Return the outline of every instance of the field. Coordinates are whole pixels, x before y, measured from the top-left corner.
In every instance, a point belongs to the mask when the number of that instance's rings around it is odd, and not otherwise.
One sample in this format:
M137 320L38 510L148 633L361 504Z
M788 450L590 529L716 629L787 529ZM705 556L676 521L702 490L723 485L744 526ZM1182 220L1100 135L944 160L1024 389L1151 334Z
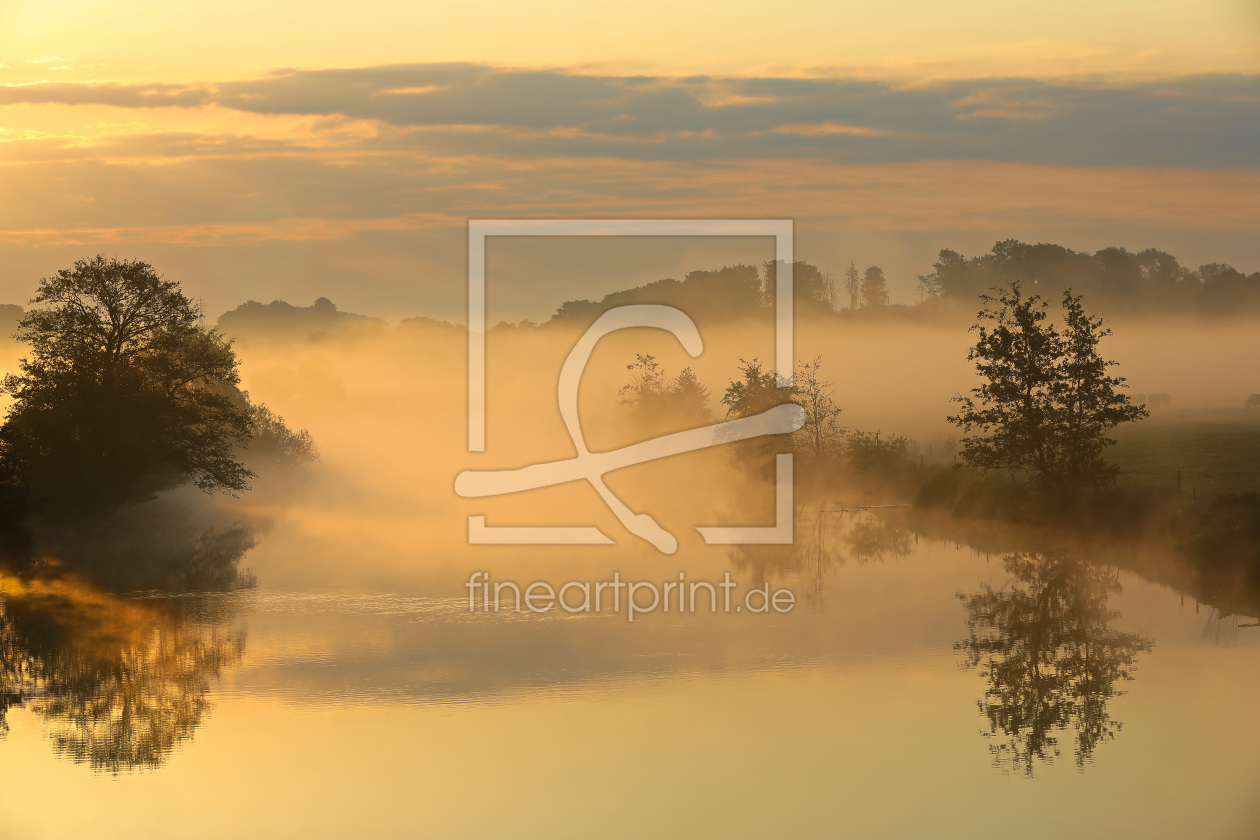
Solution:
M1208 414L1186 412L1154 417L1115 432L1117 443L1106 456L1121 469L1118 481L1120 487L1163 487L1175 491L1180 470L1181 492L1185 494L1260 492L1260 410L1240 410Z

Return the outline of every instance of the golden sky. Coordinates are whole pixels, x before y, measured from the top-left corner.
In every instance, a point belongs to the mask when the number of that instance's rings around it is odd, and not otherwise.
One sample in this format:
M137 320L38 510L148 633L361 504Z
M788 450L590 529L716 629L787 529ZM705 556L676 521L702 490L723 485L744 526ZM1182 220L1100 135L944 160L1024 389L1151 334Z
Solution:
M336 2L228 1L217 3L19 1L0 3L0 301L25 301L37 278L95 251L146 258L222 310L250 297L308 302L318 294L369 313L457 315L462 301L463 220L478 216L787 216L797 219L801 257L833 269L854 261L885 265L897 300L909 301L914 280L942 246L976 253L1004 237L1057 241L1083 251L1113 245L1170 249L1189 265L1218 260L1258 269L1256 176L1260 161L1260 3L1252 1L775 3ZM549 311L554 291L540 278L537 310Z
M277 67L324 68L411 62L473 61L522 67L594 67L615 72L749 74L856 72L879 76L1059 74L1089 72L1148 74L1254 71L1260 42L1260 10L1254 0L991 0L848 2L822 0L691 2L641 0L599 3L487 0L448 3L369 0L353 3L300 0L224 0L210 5L145 0L7 0L0 9L0 51L11 75L25 81L50 75L131 81L237 79ZM35 70L22 65L49 57L60 59Z

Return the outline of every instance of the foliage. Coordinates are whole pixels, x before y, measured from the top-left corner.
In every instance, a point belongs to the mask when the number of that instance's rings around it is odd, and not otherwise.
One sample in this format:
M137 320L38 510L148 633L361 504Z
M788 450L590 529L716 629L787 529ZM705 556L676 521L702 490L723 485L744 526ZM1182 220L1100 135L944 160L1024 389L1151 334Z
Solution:
M796 393L793 401L805 410L805 423L795 434L794 439L798 449L810 452L817 457L836 451L843 442L844 429L839 425L839 418L843 410L833 399L834 382L821 379L822 356L818 356L811 362L798 362L794 383Z
M861 283L861 296L863 308L879 308L889 305L889 295L887 289L887 283L882 269L878 266L870 266L864 272Z
M694 315L702 312L712 315L739 315L756 311L763 303L762 279L756 266L740 264L709 271L701 270L689 272L683 280L665 279L634 288L610 293L598 302L587 300L564 301L552 318L554 322L593 321L603 312L618 306L645 303L670 305Z
M709 417L708 390L699 380L690 367L684 368L673 380L669 380L655 357L650 354L636 354L636 362L626 366L631 373L631 381L618 391L619 402L628 408L636 419L647 422L663 419L701 423Z
M1102 320L1085 313L1079 297L1065 291L1063 301L1065 323L1062 329L1047 320L1046 304L1038 294L1025 298L1018 280L995 291L995 296L983 295L984 306L973 329L979 336L968 355L984 381L967 396L955 396L961 411L948 419L964 429L962 457L966 463L982 469L1030 470L1045 486L1063 492L1102 484L1115 474L1102 457L1103 449L1115 442L1106 435L1115 426L1147 416L1147 412L1119 391L1125 379L1107 374L1114 362L1103 359L1098 350L1099 342L1111 332L1101 328Z
M203 491L235 493L246 489L253 474L236 457L255 429L277 437L277 417L259 414L239 388L238 362L229 340L199 325L200 313L175 282L160 277L148 263L96 257L41 281L32 308L19 323L18 338L29 344L30 354L19 362L19 371L4 378L4 391L14 399L0 433L0 493L9 504L10 519L19 508L53 520L103 514L190 481ZM286 444L302 448L301 432Z
M22 486L34 503L79 508L107 507L146 498L153 493L190 480L203 490L245 490L251 475L234 457L234 449L249 436L249 415L236 398L237 362L229 342L197 325L198 312L174 282L160 278L147 263L111 261L99 256L41 281L34 308L20 322L18 337L30 344L30 356L21 360L18 373L7 376L3 388L15 401L0 432L0 453L6 482Z
M792 381L773 372L764 370L757 357L749 361L741 358L739 368L742 378L731 382L721 401L727 407L727 418L741 418L756 415L776 406L796 401L800 390Z
M843 445L845 429L838 422L843 409L834 400L834 382L822 378L822 356L817 356L813 361L798 363L791 379L784 379L774 372L765 370L758 359L740 361L741 378L730 383L722 399L728 418L741 418L759 414L778 405L794 403L802 407L806 416L802 427L792 435L791 442L794 449L819 457L838 451Z
M802 261L795 261L792 266L792 286L794 303L807 309L819 309L830 311L833 307L832 285L823 272L813 264ZM775 302L776 281L780 271L786 269L786 262L766 261L764 265L763 302L765 306L773 306Z
M1182 266L1174 255L1151 248L1135 253L1114 246L1090 254L1047 243L1029 244L1010 239L995 243L990 252L970 258L950 249L941 250L932 272L919 278L926 297L970 301L990 287L1017 281L1036 284L1049 295L1057 295L1072 287L1114 310L1169 308L1215 313L1260 309L1260 271L1248 276L1228 265L1209 263L1192 271Z
M326 297L320 297L309 307L296 306L276 299L267 305L251 300L220 316L216 325L222 333L244 340L311 340L338 334L367 331L384 327L384 322L375 318L339 311L334 303Z
M861 475L881 475L890 476L903 471L908 464L912 441L904 436L893 434L886 439L881 437L881 431L877 430L873 432L854 431L848 436L846 442L846 457L853 469Z
M250 436L248 447L250 452L260 454L271 460L291 465L311 463L318 460L319 454L312 435L306 428L295 432L286 425L284 418L277 415L263 404L251 404L249 408L250 414Z

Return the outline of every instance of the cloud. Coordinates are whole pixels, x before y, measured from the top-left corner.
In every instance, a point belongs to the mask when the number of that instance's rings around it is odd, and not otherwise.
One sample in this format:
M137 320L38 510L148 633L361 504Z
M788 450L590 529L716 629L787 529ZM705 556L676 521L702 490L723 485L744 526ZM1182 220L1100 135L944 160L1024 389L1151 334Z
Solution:
M193 107L211 102L210 92L204 88L156 83L150 84L39 82L37 83L0 85L0 105L27 104L101 105L129 108Z
M981 159L1093 165L1124 164L1210 166L1260 166L1260 145L1251 141L1260 125L1260 77L1216 75L1120 85L1051 82L1023 79L962 80L910 87L857 79L598 76L549 71L502 70L480 65L404 65L346 70L296 71L220 87L216 102L253 113L341 115L426 131L427 142L450 142L496 154L604 156L680 160L781 157L819 157L862 162L934 159ZM469 126L492 130L470 134Z
M910 283L940 247L980 250L1005 237L1059 241L1083 250L1112 244L1169 249L1191 263L1219 260L1255 267L1260 253L1253 234L1260 220L1260 149L1256 149L1260 88L1254 76L1188 76L1137 83L993 78L900 85L863 79L612 76L455 63L312 71L288 70L252 80L192 85L49 82L0 86L0 104L41 104L4 112L0 157L0 240L0 300L26 300L32 279L95 250L154 257L219 294L225 309L248 297L310 299L312 286L346 289L348 303L389 300L449 316L461 307L465 219L480 217L796 217L803 257L835 268L856 257Z
M201 86L44 83L0 88L0 103L31 102L92 103L132 108L217 106L258 115L296 115L369 121L383 127L382 142L447 151L513 157L573 156L686 161L774 158L823 158L837 161L988 160L1077 165L1140 165L1210 167L1260 167L1260 75L1201 75L1134 83L1058 82L1030 79L978 79L907 85L843 78L737 78L598 75L449 63L278 72L266 78Z

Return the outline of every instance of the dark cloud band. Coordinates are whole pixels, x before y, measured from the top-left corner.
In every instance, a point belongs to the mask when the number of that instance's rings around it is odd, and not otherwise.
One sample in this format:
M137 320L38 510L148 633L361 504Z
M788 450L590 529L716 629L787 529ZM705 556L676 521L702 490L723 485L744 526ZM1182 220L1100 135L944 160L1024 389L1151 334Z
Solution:
M193 107L208 104L259 114L306 115L376 121L392 128L379 141L441 150L512 156L596 156L643 160L715 160L817 157L843 161L994 160L1087 165L1170 165L1200 167L1260 167L1260 75L1202 75L1133 83L1063 82L1016 78L943 81L910 86L861 79L668 77L588 75L549 70L511 70L471 64L415 64L334 70L282 71L265 78L207 86L88 84L53 83L0 87L0 103L26 102L111 105L123 107Z

